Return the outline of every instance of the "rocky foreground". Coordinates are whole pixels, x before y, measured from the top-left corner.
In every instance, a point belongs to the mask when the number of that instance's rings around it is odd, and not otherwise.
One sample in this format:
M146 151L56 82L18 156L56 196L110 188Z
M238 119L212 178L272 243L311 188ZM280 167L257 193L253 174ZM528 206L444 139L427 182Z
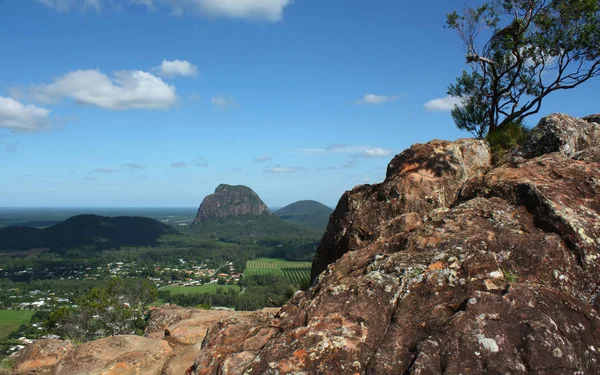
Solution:
M343 195L332 217L313 264L314 286L307 292L299 292L280 310L266 310L252 313L224 312L163 308L154 312L146 337L111 337L74 347L69 342L39 341L27 349L17 362L16 373L91 374L382 374L599 374L600 366L600 115L579 119L555 113L543 119L520 149L513 150L502 164L492 168L488 145L480 140L434 141L413 146L390 161L384 183L359 186Z

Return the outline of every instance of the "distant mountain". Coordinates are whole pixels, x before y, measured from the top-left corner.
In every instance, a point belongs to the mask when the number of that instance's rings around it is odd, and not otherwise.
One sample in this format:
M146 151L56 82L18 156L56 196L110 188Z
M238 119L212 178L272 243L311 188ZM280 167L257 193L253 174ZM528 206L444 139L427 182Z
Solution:
M257 216L264 215L268 216L272 215L270 211L261 199L253 190L246 186L240 185L235 186L222 184L216 188L215 193L205 197L199 208L197 215L193 223L196 224L213 220L222 220L229 217L246 216Z
M329 221L329 217L333 210L321 203L313 200L302 200L288 205L275 212L275 215L288 222L296 224L312 229L320 229L325 230Z
M107 217L95 215L77 215L55 225L42 229L20 226L12 226L0 228L0 250L27 250L33 248L52 248L57 250L85 246L91 246L97 249L104 249L117 248L123 246L155 246L159 237L164 234L174 234L179 232L174 228L153 219L142 217Z

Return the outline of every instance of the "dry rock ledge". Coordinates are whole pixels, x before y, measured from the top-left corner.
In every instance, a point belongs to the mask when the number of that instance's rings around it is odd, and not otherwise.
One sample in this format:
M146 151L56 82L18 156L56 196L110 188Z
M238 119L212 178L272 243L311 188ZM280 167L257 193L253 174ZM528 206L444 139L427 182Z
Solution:
M514 150L503 164L492 168L488 146L481 140L434 141L415 145L396 156L389 164L384 183L358 186L341 197L313 263L314 286L307 292L298 292L281 310L265 310L251 313L203 311L161 308L154 313L147 338L113 337L71 348L54 342L39 342L16 363L32 373L81 374L268 374L272 375L295 374L399 374L600 374L600 133L599 115L578 119L557 113L545 117L520 149ZM40 368L31 370L34 357L49 352L53 360L40 360ZM106 353L115 350L112 345L118 345L119 357L108 359ZM172 336L161 337L165 325Z

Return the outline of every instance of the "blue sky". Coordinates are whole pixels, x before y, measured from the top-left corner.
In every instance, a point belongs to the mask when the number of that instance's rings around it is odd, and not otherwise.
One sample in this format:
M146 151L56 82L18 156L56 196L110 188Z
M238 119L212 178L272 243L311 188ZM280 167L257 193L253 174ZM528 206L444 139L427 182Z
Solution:
M137 207L197 206L219 183L242 184L252 187L269 206L280 206L302 199L315 199L333 207L343 192L361 183L382 181L389 159L414 143L470 136L455 129L444 100L447 85L466 67L459 38L451 31L443 28L445 14L464 2L441 0L402 3L396 0L351 1L341 0L0 0L0 46L0 206ZM599 81L592 81L579 88L551 96L529 123L534 125L541 115L561 111L578 117L597 112Z

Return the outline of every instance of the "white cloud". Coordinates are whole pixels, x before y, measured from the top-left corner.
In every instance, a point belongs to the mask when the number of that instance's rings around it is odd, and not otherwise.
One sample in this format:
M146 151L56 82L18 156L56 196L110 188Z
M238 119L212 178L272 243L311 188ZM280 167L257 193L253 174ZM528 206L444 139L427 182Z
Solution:
M78 9L82 11L89 9L93 9L97 12L100 12L102 5L103 0L35 0L38 2L50 8L54 9L59 12L63 13L68 12L72 9Z
M216 107L222 110L231 109L235 109L239 107L238 103L230 96L219 95L212 98L211 99L211 103Z
M30 105L25 105L20 102L13 99L14 98L0 96L0 128L7 128L16 131L27 131L44 129L49 127L49 115L51 111L48 109L29 104Z
M429 111L450 111L456 106L461 106L461 99L457 97L449 96L449 95L443 98L440 98L429 101L424 105L425 109Z
M203 15L215 17L227 17L239 19L249 19L273 22L279 21L283 19L283 12L286 7L292 4L293 0L159 0L155 1L171 5L174 14L183 14L186 10L190 10L198 12Z
M144 5L148 7L148 8L152 8L153 6L153 0L131 0L132 3L137 4Z
M393 152L390 150L379 148L366 148L361 151L358 155L366 157L381 157L391 155Z
M397 95L393 96L389 96L372 94L367 94L361 99L356 101L357 104L381 104L393 101L395 101L400 97Z
M189 12L211 17L227 17L237 19L247 19L271 22L276 22L283 19L283 13L285 8L293 3L293 0L132 0L119 2L111 0L35 0L42 4L59 12L68 12L73 9L78 9L82 11L93 9L99 13L104 6L111 8L120 9L123 3L127 3L137 5L143 5L150 9L156 9L158 5L163 5L171 9L173 15L182 15Z
M51 103L65 97L71 98L78 104L90 105L110 110L145 109L151 110L166 109L176 104L177 99L175 87L167 84L160 78L143 71L116 71L111 78L98 70L79 70L66 74L47 85L33 86L30 91L33 97L42 102Z
M158 71L158 75L165 77L170 78L178 76L187 77L193 77L198 75L198 70L196 66L185 60L177 60L169 61L163 59L163 60L160 66L156 68Z
M185 162L173 162L175 163L171 163L171 167L174 168L182 168L187 166L187 163Z
M258 157L254 159L256 163L257 162L262 162L271 161L272 159L272 157L268 156L260 156L262 157Z
M307 168L300 166L296 166L284 167L280 165L276 165L273 167L266 167L265 172L270 173L278 173L276 174L284 173L288 173L295 172L300 170L304 170Z
M343 154L348 154L352 156L367 157L382 157L391 155L394 151L378 147L358 146L354 146L338 144L334 144L323 148L306 148L300 149L300 152L309 155Z

